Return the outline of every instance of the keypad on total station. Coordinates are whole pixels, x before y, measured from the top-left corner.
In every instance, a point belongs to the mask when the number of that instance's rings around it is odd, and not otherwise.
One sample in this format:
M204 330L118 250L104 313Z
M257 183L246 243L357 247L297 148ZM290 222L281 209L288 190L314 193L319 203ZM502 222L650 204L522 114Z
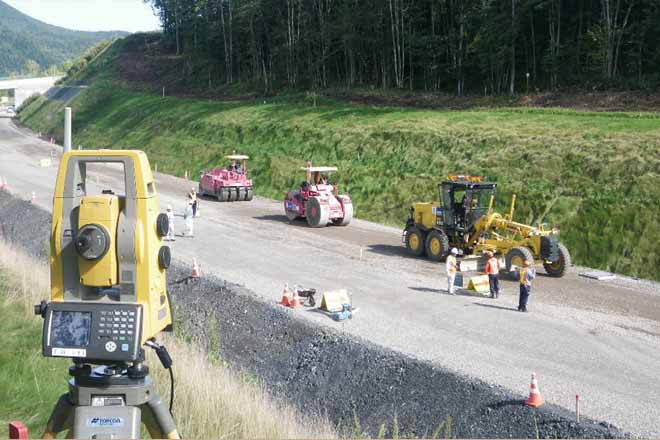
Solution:
M100 339L103 338L122 341L126 340L131 341L134 335L135 315L135 311L115 310L113 311L101 311L98 333Z

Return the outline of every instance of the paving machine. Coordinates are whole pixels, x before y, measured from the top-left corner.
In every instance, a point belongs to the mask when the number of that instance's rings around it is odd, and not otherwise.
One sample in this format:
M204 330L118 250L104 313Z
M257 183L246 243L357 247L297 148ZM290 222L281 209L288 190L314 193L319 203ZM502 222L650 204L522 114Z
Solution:
M417 256L425 256L432 260L441 261L445 259L452 247L456 247L464 255L476 255L489 250L505 258L507 272L515 273L525 260L543 264L548 275L555 277L563 277L571 264L571 258L568 250L559 240L559 230L555 228L548 228L543 224L532 226L513 221L516 196L512 197L509 213L504 215L493 211L493 203L497 184L483 181L479 176L451 176L439 185L441 204L431 203L413 203L403 234L403 240L410 254Z

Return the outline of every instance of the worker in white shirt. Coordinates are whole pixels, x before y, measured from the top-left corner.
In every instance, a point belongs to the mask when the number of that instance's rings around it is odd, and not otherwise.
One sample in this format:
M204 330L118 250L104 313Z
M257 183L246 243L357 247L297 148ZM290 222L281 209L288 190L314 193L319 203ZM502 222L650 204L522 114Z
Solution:
M167 205L167 213L169 226L166 238L167 241L175 241L174 215L173 210L171 205Z
M189 193L187 204L184 213L184 218L186 229L183 235L189 237L194 237L194 224L193 205L193 201L191 196Z
M455 295L455 282L456 274L459 270L457 261L456 256L458 252L457 248L452 248L450 252L446 259L446 268L448 280L448 290L447 288L448 294Z

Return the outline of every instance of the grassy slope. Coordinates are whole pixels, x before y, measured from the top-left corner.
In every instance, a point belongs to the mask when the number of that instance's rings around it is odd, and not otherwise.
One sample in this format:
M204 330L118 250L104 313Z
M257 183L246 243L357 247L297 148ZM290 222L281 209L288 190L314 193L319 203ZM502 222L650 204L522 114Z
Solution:
M648 278L660 279L655 269L660 263L660 184L660 115L656 113L593 113L554 109L491 109L460 111L420 110L349 105L323 100L314 108L309 101L288 98L227 102L164 98L130 90L117 80L111 66L122 50L120 41L84 73L92 86L71 103L75 110L74 141L88 148L143 148L160 171L183 175L184 169L195 173L223 163L222 156L234 150L249 154L254 158L250 165L258 194L278 198L304 176L294 169L310 157L316 165L338 165L340 186L351 193L358 217L402 226L410 202L437 198L435 185L449 173L467 173L487 176L500 185L499 208L503 210L512 192L518 194L518 221L559 224L564 239L577 263ZM21 121L38 131L61 133L62 104L39 99L27 107L20 115Z

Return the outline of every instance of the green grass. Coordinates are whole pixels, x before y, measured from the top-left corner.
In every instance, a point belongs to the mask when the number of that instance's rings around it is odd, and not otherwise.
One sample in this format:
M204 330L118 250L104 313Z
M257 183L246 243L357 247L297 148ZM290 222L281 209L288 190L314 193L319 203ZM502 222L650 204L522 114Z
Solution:
M250 169L259 195L281 199L283 192L300 182L304 176L298 169L308 158L318 165L337 165L340 188L351 193L358 217L402 227L411 202L437 198L437 185L447 174L464 173L486 176L499 184L498 208L504 210L512 193L518 194L517 220L525 222L547 222L561 227L563 239L577 263L657 280L660 276L654 269L660 264L660 153L660 113L595 113L558 109L478 109L462 111L424 110L352 105L321 99L316 106L300 95L234 102L165 98L129 89L113 73L113 60L121 54L121 44L96 61L83 74L92 85L70 104L74 107L74 144L90 148L137 148L145 150L158 170L181 176L188 170L193 176L205 169L224 164L222 156L234 150L251 155ZM21 121L38 131L51 132L61 137L63 104L41 99L31 103L20 115Z
M41 354L41 335L42 319L36 316L27 320L23 307L7 293L16 287L9 279L6 272L0 269L0 313L3 317L0 321L0 332L3 336L3 346L0 352L0 388L2 396L0 400L0 437L7 438L7 425L9 421L16 420L21 421L28 426L31 438L35 438L41 435L51 412L59 396L67 391L68 370L69 362L63 359L44 358Z

